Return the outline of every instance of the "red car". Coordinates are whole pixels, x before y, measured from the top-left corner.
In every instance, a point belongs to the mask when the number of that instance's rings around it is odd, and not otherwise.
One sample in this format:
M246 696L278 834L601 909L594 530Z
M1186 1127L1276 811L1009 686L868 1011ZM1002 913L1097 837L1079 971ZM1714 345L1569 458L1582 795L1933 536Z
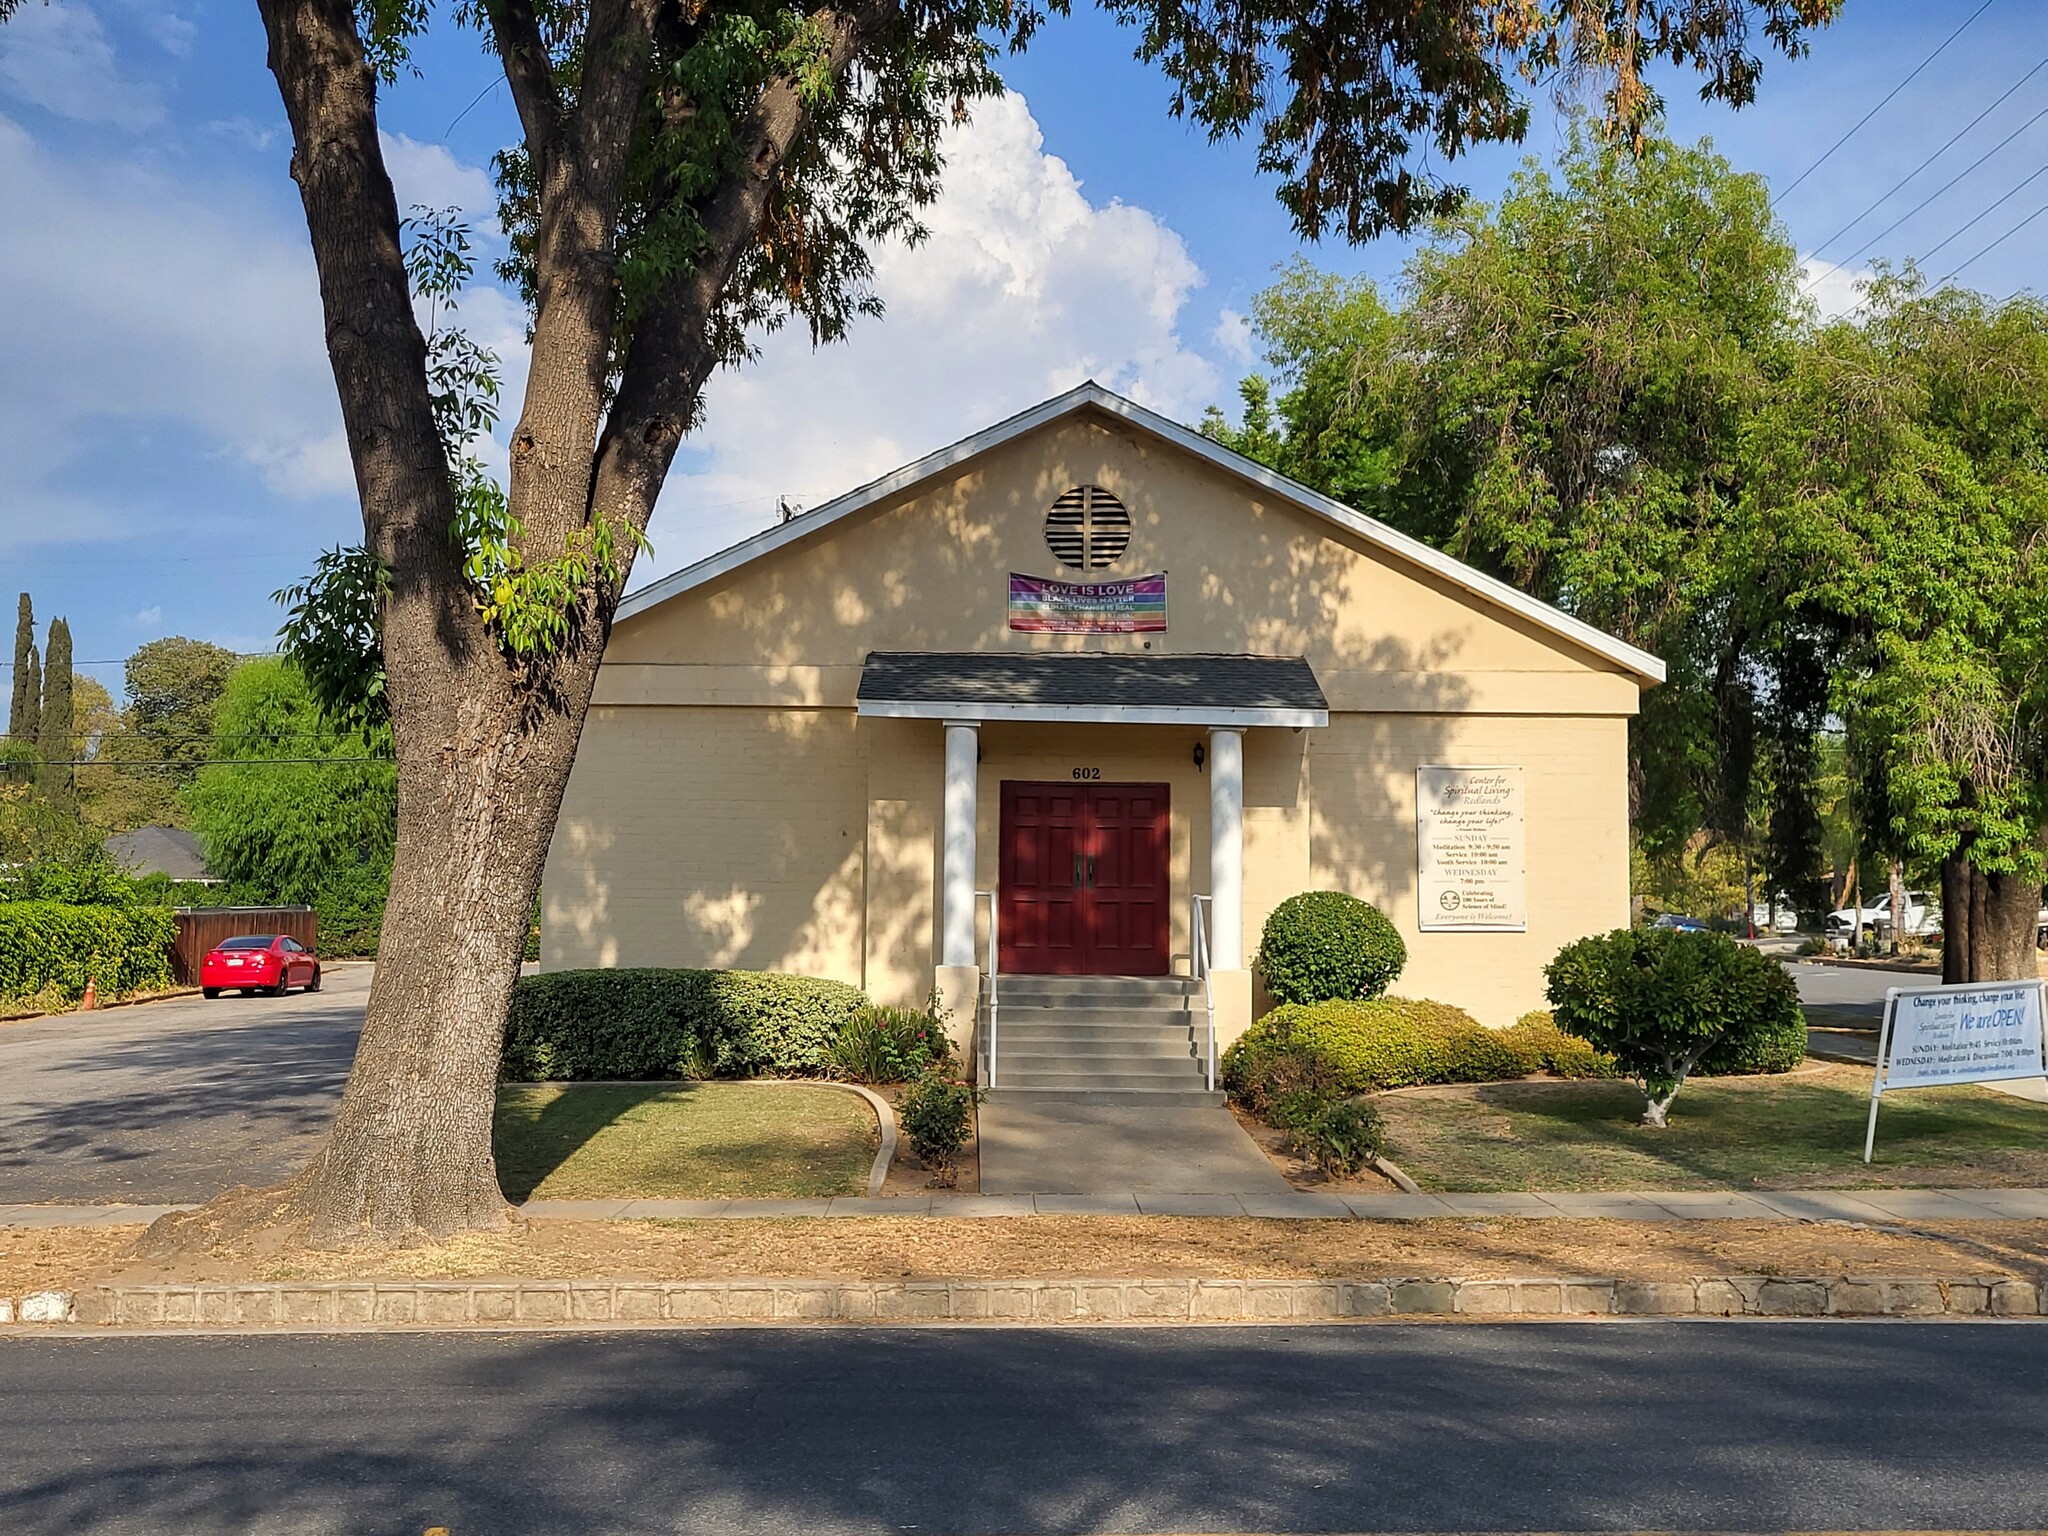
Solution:
M201 965L202 995L211 1000L227 989L238 989L245 994L259 990L281 997L291 986L299 985L311 993L321 990L321 968L311 953L288 935L248 935L229 938L208 952Z

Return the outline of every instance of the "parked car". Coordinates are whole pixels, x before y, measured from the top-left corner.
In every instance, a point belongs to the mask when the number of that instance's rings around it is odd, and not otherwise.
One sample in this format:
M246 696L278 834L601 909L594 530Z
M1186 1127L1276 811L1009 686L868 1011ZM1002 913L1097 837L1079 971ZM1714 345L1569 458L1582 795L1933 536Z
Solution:
M291 986L301 986L310 993L321 989L321 967L312 954L291 937L282 935L244 935L227 938L204 956L201 968L202 995L211 1000L226 990L263 991L273 996L283 996Z
M1693 916L1671 913L1659 914L1651 926L1655 928L1691 932L1709 932L1709 925L1703 920Z
M1905 914L1902 932L1908 935L1923 936L1940 931L1941 919L1938 899L1930 892L1909 890L1906 894ZM1888 933L1891 926L1890 897L1888 892L1862 907L1863 930L1860 936L1866 938ZM1826 919L1826 933L1829 938L1848 940L1856 937L1856 908L1846 907L1829 913Z

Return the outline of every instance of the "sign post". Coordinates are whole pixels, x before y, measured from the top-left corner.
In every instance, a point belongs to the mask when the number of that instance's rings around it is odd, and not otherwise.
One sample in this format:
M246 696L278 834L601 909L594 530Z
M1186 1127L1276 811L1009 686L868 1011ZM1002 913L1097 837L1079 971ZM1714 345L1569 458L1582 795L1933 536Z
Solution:
M2044 981L2034 980L1918 988L1888 988L1872 1089L1864 1158L1867 1165L1872 1158L1879 1103L1883 1093L1907 1088L2017 1080L2048 1075L2048 1054L2044 1054Z

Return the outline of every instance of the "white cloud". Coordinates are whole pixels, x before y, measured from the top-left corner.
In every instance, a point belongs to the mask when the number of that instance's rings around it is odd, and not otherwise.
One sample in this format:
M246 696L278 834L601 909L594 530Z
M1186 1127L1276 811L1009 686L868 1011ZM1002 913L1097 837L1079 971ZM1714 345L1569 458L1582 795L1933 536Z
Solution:
M1227 307L1220 311L1219 318L1211 339L1231 360L1241 365L1250 365L1254 359L1251 322L1245 315Z
M182 58L190 52L197 35L197 27L193 21L155 0L124 0L125 7L141 30L165 52Z
M1815 305L1824 319L1844 318L1862 305L1861 285L1868 282L1874 274L1868 268L1851 268L1814 257L1806 257L1803 263L1804 293Z
M1179 236L1146 210L1118 202L1091 204L1066 162L1044 152L1042 135L1023 98L1013 95L979 106L974 123L951 137L945 195L926 217L932 238L914 250L892 245L877 258L877 290L889 307L882 320L858 322L849 342L814 352L800 328L768 337L758 362L712 381L703 425L680 457L655 518L653 569L642 567L637 582L772 523L779 494L813 505L1090 377L1169 415L1192 420L1218 390L1218 370L1183 341L1178 328L1188 297L1204 279Z
M52 0L52 4L24 4L0 30L0 91L65 118L138 130L161 121L163 106L154 88L121 79L112 47L95 13L81 4Z
M391 175L401 215L417 206L436 209L457 208L479 232L496 235L497 194L490 176L484 169L459 161L446 146L418 141L407 136L379 130L387 170Z
M139 629L153 633L161 629L162 621L162 609L160 605L153 605L134 615L131 623Z
M135 533L151 513L113 497L78 497L60 487L81 456L115 429L252 465L275 492L294 497L346 495L354 489L325 351L316 282L303 230L225 183L208 186L203 202L189 189L144 168L54 153L8 119L0 121L0 290L9 296L0 313L0 463L7 466L10 503L0 543L107 538Z

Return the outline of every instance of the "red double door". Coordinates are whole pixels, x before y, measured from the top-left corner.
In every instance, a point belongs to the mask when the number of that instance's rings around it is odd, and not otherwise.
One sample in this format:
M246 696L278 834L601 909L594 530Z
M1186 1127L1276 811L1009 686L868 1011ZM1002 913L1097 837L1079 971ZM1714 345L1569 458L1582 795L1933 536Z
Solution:
M1169 972L1169 800L1165 784L1045 783L1005 781L1001 797L999 900L1000 914L999 966L1004 972L1044 974L1163 975Z

